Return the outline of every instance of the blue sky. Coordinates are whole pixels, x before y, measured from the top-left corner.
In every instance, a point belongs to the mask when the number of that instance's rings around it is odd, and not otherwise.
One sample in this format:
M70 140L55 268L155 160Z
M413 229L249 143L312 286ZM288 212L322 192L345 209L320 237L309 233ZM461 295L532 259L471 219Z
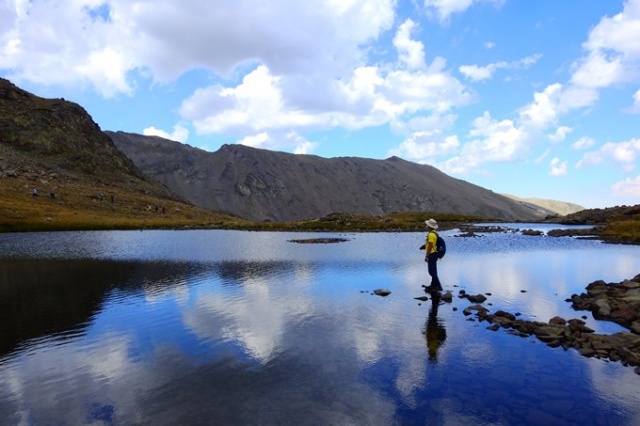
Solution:
M447 174L500 193L573 202L589 208L640 204L640 0L523 1L503 0L217 0L5 0L0 3L0 76L42 97L61 97L81 104L103 129L162 136L213 152L223 144L240 143L260 148L326 157L352 156L381 159L395 155L410 161L433 165Z

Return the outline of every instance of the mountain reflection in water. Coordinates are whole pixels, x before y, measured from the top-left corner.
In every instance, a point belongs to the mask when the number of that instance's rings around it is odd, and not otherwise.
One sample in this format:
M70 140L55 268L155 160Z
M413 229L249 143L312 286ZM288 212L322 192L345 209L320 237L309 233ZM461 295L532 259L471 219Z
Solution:
M147 231L0 235L0 352L0 424L440 424L639 424L638 377L631 368L548 347L538 341L486 330L486 324L471 321L461 313L469 301L455 297L452 303L416 300L429 278L419 249L425 234L349 234L344 244L300 245L286 241L319 235L303 234L214 231ZM475 239L455 238L456 231L447 231L448 252L439 267L445 290L490 293L487 308L521 312L524 318L546 321L557 314L567 318L589 315L588 324L599 332L619 331L616 325L597 322L587 313L572 311L564 299L598 278L613 283L638 274L639 247L613 246L568 238L528 237L516 234L494 234ZM376 287L392 290L385 298L371 294Z

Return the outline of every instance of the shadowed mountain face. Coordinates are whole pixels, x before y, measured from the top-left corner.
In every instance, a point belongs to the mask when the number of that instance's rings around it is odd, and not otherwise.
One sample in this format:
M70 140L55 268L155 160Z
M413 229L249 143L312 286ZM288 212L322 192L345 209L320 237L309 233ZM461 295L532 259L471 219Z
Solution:
M86 111L78 104L60 99L43 99L19 88L5 79L0 79L0 143L9 148L27 155L33 159L46 161L52 167L98 177L104 180L112 180L127 181L131 179L142 180L143 176L130 160L120 153L110 139L104 134Z
M347 213L376 215L396 212L425 211L481 216L506 220L537 220L545 217L542 212L465 181L453 178L428 165L421 165L393 157L383 160L350 157L324 158L308 155L297 155L252 148L240 145L225 145L213 153L164 139L120 132L106 132L118 148L144 173L163 183L173 191L198 206L211 210L229 213L251 220L289 221L322 217L332 213Z
M0 78L0 177L12 176L13 184L26 177L41 189L55 186L58 190L72 184L78 193L85 187L93 192L110 190L115 185L132 192L141 192L165 199L175 200L179 199L167 187L143 174L128 157L118 150L109 136L105 134L86 111L78 104L61 99L45 99L32 94L14 85L8 80Z

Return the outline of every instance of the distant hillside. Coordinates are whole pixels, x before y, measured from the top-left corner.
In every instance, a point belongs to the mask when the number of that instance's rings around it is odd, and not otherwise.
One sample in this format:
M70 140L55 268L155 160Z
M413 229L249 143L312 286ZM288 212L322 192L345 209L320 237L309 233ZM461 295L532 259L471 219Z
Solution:
M455 179L430 166L413 163L394 157L384 160L377 160L351 157L325 158L309 155L297 155L252 148L240 145L226 145L212 153L164 139L120 132L106 132L113 140L116 146L144 173L163 183L173 191L196 205L206 209L225 212L252 220L286 221L323 217L332 213L345 213L378 215L396 212L427 211L487 217L510 221L519 220L537 220L547 216L539 210L462 180Z
M574 213L569 214L565 216L554 219L550 218L548 222L566 224L589 225L601 225L615 221L625 220L631 218L635 220L640 219L640 205L636 205L634 206L619 206L606 208L584 209ZM640 233L640 228L636 230Z
M507 194L501 194L521 203L525 203L540 208L544 212L546 211L548 215L555 214L564 216L584 210L584 207L573 203L555 200L535 198L520 198L516 196Z

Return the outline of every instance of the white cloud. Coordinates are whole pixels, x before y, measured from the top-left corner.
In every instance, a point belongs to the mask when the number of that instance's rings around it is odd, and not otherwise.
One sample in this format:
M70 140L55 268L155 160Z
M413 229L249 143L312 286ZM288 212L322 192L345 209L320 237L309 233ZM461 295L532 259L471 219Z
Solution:
M486 80L492 77L495 72L499 69L510 69L528 67L536 63L542 56L542 55L537 54L529 56L517 61L509 62L502 61L484 66L472 65L463 65L459 67L459 72L472 81L479 81Z
M633 105L625 110L625 111L629 113L640 114L640 90L638 90L633 96Z
M623 12L611 17L604 17L591 31L589 35L589 39L584 43L584 47L589 50L606 50L610 49L620 53L629 58L640 59L640 2L637 0L626 0L624 4Z
M552 176L559 176L566 175L568 166L568 165L567 161L563 162L559 159L556 157L551 160L550 165L550 169L549 174Z
M505 0L424 0L424 5L428 12L436 15L440 22L447 23L451 15L464 12L473 5L477 3L489 3L498 6L503 4Z
M571 82L577 86L596 89L609 86L624 79L625 68L622 55L609 55L600 51L592 51L587 57L583 59L575 65L575 71L571 78Z
M586 149L592 146L596 143L595 139L588 137L584 136L586 137L582 137L576 141L572 144L572 148L576 150L581 150Z
M555 123L560 112L559 109L560 98L562 93L562 85L558 83L547 86L542 92L536 92L534 95L534 101L521 110L520 115L523 123L529 124L536 128L545 129L549 126Z
M627 178L622 181L616 183L612 185L612 189L614 196L621 197L640 197L640 174L636 178Z
M561 142L565 140L567 135L573 131L573 129L569 127L565 126L559 126L554 133L548 135L548 138L553 142Z
M434 163L436 158L454 153L460 148L460 143L456 135L444 136L440 130L435 131L419 131L414 133L404 141L396 148L389 151L390 156L399 156L414 161L425 163Z
M391 123L395 125L399 122L412 119L414 115L430 111L443 115L456 106L468 104L473 98L462 84L445 70L446 62L437 56L429 65L425 64L420 43L408 38L414 23L406 20L397 31L395 40L402 62L385 64L378 66L360 66L339 78L334 75L315 75L311 77L294 75L275 75L267 65L260 65L246 75L236 87L225 87L219 84L195 91L191 97L183 101L180 111L182 118L191 120L200 134L223 132L243 134L275 130L345 128L354 129Z
M452 113L436 113L425 116L416 116L404 121L397 121L392 123L392 127L395 132L401 134L410 134L422 131L438 131L442 132L453 127L457 119L457 115Z
M492 64L483 67L475 65L463 65L459 67L459 72L465 76L465 77L474 81L479 81L486 80L492 77L495 70L502 66L500 64L507 64L503 62L499 62L501 63Z
M396 48L398 52L400 61L405 64L406 64L409 69L420 69L425 67L425 60L424 47L421 42L411 39L411 34L416 24L412 20L408 19L402 24L400 26L393 40L393 44Z
M298 125L314 118L291 111L285 111L279 83L280 77L273 76L266 66L261 65L245 76L240 84L234 88L227 88L217 85L196 91L191 97L184 100L180 108L180 113L183 118L191 120L199 133L204 134L225 131L237 131L248 134L248 130L257 131L273 128Z
M443 169L453 173L465 173L487 162L516 161L522 159L533 143L546 133L551 142L564 141L572 129L566 126L559 126L551 133L547 133L550 127L557 126L561 117L578 109L592 107L599 99L599 90L615 83L627 81L634 76L634 70L638 70L638 41L640 37L640 28L637 24L640 13L640 1L626 2L624 12L616 16L612 22L605 18L590 32L588 41L584 45L587 54L573 65L573 76L566 84L554 83L535 93L532 101L519 110L518 120L495 120L487 113L473 123L474 128L469 135L469 142L465 143L458 156L442 164ZM473 81L481 81L491 78L497 70L530 66L540 59L541 55L533 55L514 62L499 61L485 66L463 65L458 68L465 77ZM636 152L618 143L615 149L610 146L601 151L586 153L577 165L597 164L606 161L613 161L628 169L635 163ZM434 0L424 3L432 9L439 11L441 20L446 20L451 14L463 11L473 5L472 1L451 2ZM557 175L567 173L567 163L554 158L550 172ZM574 149L585 149L595 143L592 139L584 138L573 144ZM538 160L544 159L551 151L546 151ZM623 23L618 27L610 22Z
M552 151L551 148L547 148L542 154L537 157L534 161L535 164L541 164Z
M237 142L239 144L248 146L258 148L262 147L265 143L269 141L269 136L267 132L262 132L258 134L246 136Z
M583 45L587 52L586 56L574 64L575 71L572 78L573 83L583 87L600 88L607 87L613 84L631 81L638 81L640 77L640 2L636 0L629 0L624 3L624 11L612 17L605 17L590 31L588 39Z
M2 26L0 30L0 68L7 70L7 77L17 82L26 80L41 84L61 84L69 86L90 85L104 97L112 97L119 93L132 94L134 87L127 74L139 66L136 56L129 45L123 42L131 36L128 28L118 25L116 21L107 22L103 19L94 19L91 13L97 1L78 1L64 0L60 2L37 1L27 2L19 1L14 3L14 9L2 13Z
M495 120L486 110L483 115L475 119L472 124L473 128L469 133L469 141L462 146L460 154L440 164L441 170L450 173L464 174L476 169L479 165L489 162L508 162L521 160L527 156L529 135L526 131L519 127L511 120Z
M623 168L624 171L629 172L635 169L638 157L640 157L640 139L630 139L632 140L617 143L609 142L603 145L599 150L590 152L584 154L581 160L577 163L577 167L581 168L586 166L605 163L606 162L615 164Z
M548 85L542 92L535 92L533 102L527 105L520 110L520 117L522 125L532 130L543 131L549 127L556 124L560 116L565 114L572 110L593 105L597 99L597 92L591 89L578 87L570 85L566 87L559 83Z
M300 135L296 132L292 130L288 132L285 136L286 141L294 145L293 152L295 154L309 154L314 151L318 144L315 142L310 141Z
M475 119L472 124L474 128L470 132L470 137L475 139L464 148L472 155L476 155L481 159L485 161L508 161L519 157L526 145L527 136L525 132L516 126L512 120L494 120L487 111L482 116Z
M257 148L267 149L279 151L286 150L290 150L296 154L309 154L317 147L317 143L308 140L301 136L296 131L288 131L286 132L277 131L273 132L263 132L256 134L243 137L236 143Z
M173 128L172 134L154 127L148 127L143 130L143 134L149 136L158 136L167 139L183 143L187 141L189 134L189 130L183 126L177 125Z
M15 81L30 81L49 84L90 85L106 97L120 93L131 94L134 89L131 73L140 72L157 82L170 82L191 69L207 69L218 75L228 76L240 65L262 63L278 74L323 72L340 75L353 69L362 59L361 49L391 27L395 17L395 0L337 2L333 0L311 0L304 2L293 0L274 0L263 4L248 0L218 0L214 6L203 8L200 0L111 0L107 2L95 0L62 0L56 1L34 0L30 2L18 1L9 6L3 1L0 32L0 67L11 71L10 78ZM97 16L95 12L97 7L106 7L106 12Z

